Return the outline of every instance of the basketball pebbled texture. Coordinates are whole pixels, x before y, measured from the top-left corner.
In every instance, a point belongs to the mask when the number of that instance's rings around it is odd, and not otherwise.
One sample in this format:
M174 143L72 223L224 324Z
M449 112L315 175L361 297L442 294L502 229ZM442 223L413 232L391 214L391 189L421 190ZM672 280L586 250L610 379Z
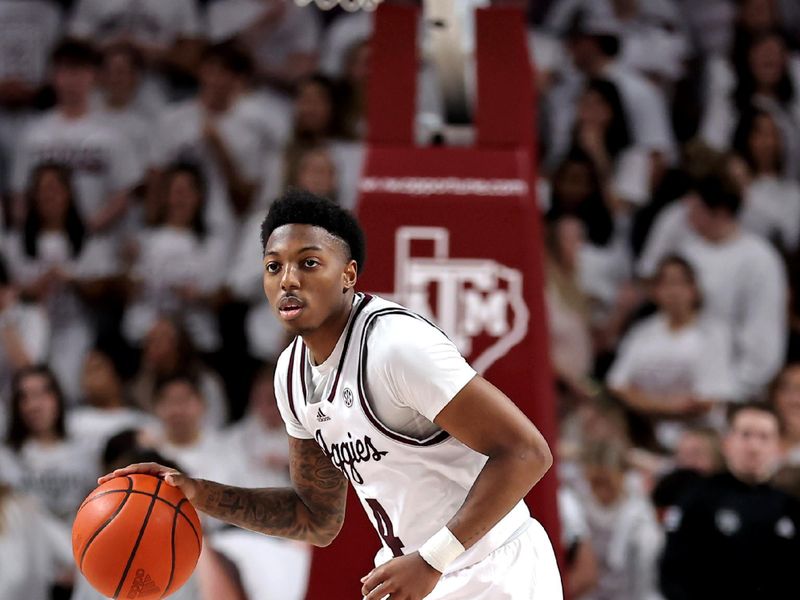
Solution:
M97 488L85 499L78 511L72 531L73 553L76 564L86 578L98 592L112 598L164 598L181 587L192 574L202 549L202 528L196 512L180 490L151 475L137 474L110 480Z

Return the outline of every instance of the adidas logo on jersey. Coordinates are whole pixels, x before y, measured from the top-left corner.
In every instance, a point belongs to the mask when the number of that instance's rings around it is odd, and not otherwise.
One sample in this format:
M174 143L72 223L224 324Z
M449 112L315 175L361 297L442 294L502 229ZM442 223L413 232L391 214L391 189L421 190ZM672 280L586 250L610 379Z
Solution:
M331 418L323 413L320 406L316 414L316 418L318 422L326 422L331 420Z
M137 569L134 580L126 597L130 599L151 597L160 595L161 591L149 575L142 569Z

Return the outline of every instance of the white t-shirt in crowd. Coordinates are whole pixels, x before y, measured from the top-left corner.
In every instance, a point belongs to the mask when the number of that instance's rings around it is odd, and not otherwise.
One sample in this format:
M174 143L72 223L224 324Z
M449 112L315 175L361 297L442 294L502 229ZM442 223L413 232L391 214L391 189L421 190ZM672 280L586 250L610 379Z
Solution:
M796 250L800 241L800 185L794 180L769 176L763 176L755 178L743 193L743 203L740 214L740 222L745 229L777 243L787 251L792 252Z
M55 2L44 0L0 0L0 80L21 80L38 86L46 78L51 49L58 40L61 33L61 11Z
M242 458L239 471L242 478L235 484L250 487L283 487L291 485L288 469L289 461L288 439L284 428L268 429L257 416L251 414L222 432L221 436L224 444L234 455Z
M142 430L153 425L156 419L151 415L135 409L125 407L102 409L92 406L78 406L68 410L65 416L65 424L68 435L74 439L80 439L97 451L100 460L107 440L126 429Z
M28 356L32 363L41 363L47 356L50 332L49 321L46 313L40 305L32 303L18 303L4 311L0 311L0 332L7 326L13 327L17 333ZM12 375L13 377L12 366L6 355L4 347L0 342L0 397L5 398L9 397ZM0 432L5 432L4 424L0 418Z
M182 321L194 343L198 348L208 351L218 348L220 341L220 334L216 316L208 305L201 303L185 302L173 288L185 284L192 284L203 294L210 294L221 285L225 272L227 244L223 238L208 231L203 239L190 230L164 226L141 232L139 255L132 273L141 283L140 293L127 307L123 321L123 331L134 343L142 340L160 314L176 314Z
M79 211L84 218L92 217L103 206L113 194L128 190L141 180L142 168L136 157L136 152L125 136L109 124L106 119L94 112L77 119L67 119L57 111L53 110L33 121L22 136L15 156L11 184L14 192L23 193L29 184L30 174L39 163L53 161L65 164L72 169L74 191Z
M24 443L17 456L19 464L22 469L22 490L38 498L54 516L67 523L71 523L79 506L84 499L97 485L97 477L101 474L95 450L80 440L66 439L50 444L45 444L31 439Z
M50 589L62 571L74 565L68 526L54 519L34 498L15 493L0 501L0 517L2 524L0 528L0 596L3 600L51 600Z
M139 43L161 46L169 46L179 38L197 38L202 34L198 7L196 0L137 0L133 2L129 0L79 0L75 7L69 27L70 34L102 42L108 41L121 37L131 37Z
M281 67L293 53L312 53L317 50L320 33L320 25L318 13L290 2L285 2L284 12L280 19L259 41L256 47L251 48L257 64L271 68ZM259 19L269 7L269 3L258 0L216 0L207 8L209 38L214 41L221 41L236 36Z
M688 260L697 272L703 297L703 311L726 322L733 332L734 348L734 376L738 390L737 395L743 397L757 393L769 382L783 363L786 344L786 320L787 284L783 263L776 250L766 241L752 233L742 230L724 243L711 243L700 236L689 226L686 205L679 201L665 209L656 221L637 265L637 273L644 278L653 275L660 260L668 254L677 253Z
M607 377L607 384L613 388L634 388L642 392L661 396L686 395L717 401L725 401L735 397L732 335L727 325L709 318L700 318L676 331L671 329L665 316L657 313L634 326L621 341L616 358ZM684 427L684 423L668 420L660 420L655 428L658 441L668 448L674 448ZM718 424L712 419L710 424Z
M589 530L589 539L596 555L599 559L599 581L596 589L581 597L581 600L655 600L661 597L657 593L657 565L663 542L663 535L658 524L654 510L647 498L629 492L611 507L602 506L590 495L582 499Z

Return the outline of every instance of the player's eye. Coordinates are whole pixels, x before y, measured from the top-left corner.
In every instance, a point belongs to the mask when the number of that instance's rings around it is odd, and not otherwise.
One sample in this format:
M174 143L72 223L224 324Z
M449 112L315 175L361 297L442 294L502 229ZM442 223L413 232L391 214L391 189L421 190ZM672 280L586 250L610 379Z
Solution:
M267 272L273 274L278 272L280 268L280 264L276 262L273 261L266 264L265 268Z
M313 268L319 265L321 263L316 259L312 258L308 258L303 261L303 265L308 268Z

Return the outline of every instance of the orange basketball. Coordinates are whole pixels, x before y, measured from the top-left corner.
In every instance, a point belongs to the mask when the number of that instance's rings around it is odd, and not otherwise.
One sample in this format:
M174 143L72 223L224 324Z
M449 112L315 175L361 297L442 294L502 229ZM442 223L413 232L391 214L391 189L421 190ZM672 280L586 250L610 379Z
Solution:
M88 496L79 509L72 530L73 553L78 568L97 591L110 598L164 598L179 589L193 572L202 548L202 533L200 521L195 510L180 490L151 475L137 474L110 480L97 488Z

